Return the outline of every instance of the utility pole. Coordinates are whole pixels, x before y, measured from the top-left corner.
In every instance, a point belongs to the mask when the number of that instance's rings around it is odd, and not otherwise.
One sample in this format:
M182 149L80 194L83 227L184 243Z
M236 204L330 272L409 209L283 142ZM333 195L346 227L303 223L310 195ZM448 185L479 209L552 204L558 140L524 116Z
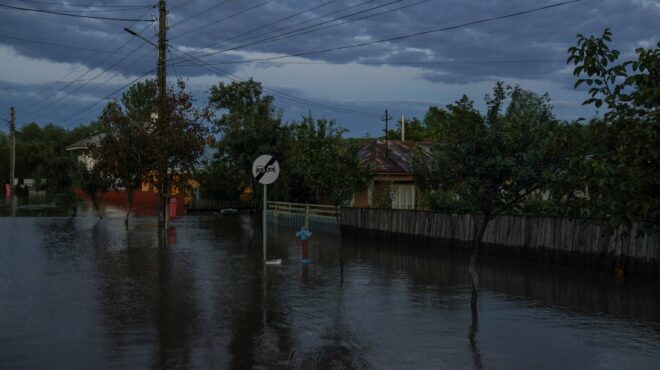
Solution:
M401 140L404 141L405 141L405 120L404 116L401 116L400 124L401 126Z
M388 144L388 121L393 118L390 115L389 117L388 111L389 110L385 109L385 114L383 119L381 120L385 122L385 157L387 158L389 154L388 151L389 151Z
M158 111L159 128L163 131L161 137L165 137L166 132L165 128L168 124L166 88L166 61L167 41L166 37L167 33L167 13L166 0L159 0L159 23L158 46L158 74L157 72L159 100ZM161 186L159 197L161 205L160 211L161 215L158 217L164 217L163 222L164 232L166 233L168 227L169 207L169 195L170 191L168 162L166 159L164 163L165 168L163 173L159 174L160 178ZM166 145L159 150L167 151ZM164 155L165 159L168 156Z
M13 197L15 193L14 189L15 175L15 156L16 158L15 149L16 145L15 128L15 111L14 107L10 107L10 127L11 143L10 166L10 182L11 196Z

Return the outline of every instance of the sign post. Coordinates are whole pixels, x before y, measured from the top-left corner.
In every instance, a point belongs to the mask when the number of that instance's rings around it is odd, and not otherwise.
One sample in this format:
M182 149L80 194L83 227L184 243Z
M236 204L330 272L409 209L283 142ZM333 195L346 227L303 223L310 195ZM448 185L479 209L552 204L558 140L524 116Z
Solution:
M271 155L266 154L258 157L253 163L252 170L253 175L257 181L263 185L263 223L262 227L263 235L263 254L264 262L266 262L267 254L267 185L271 184L278 178L280 169L279 164L275 158Z

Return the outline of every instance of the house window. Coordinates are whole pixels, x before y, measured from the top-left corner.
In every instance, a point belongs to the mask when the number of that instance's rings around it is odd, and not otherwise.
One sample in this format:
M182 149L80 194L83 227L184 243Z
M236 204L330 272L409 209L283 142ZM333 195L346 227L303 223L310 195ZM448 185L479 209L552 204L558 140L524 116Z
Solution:
M391 191L392 209L415 209L415 185L391 185L390 189Z

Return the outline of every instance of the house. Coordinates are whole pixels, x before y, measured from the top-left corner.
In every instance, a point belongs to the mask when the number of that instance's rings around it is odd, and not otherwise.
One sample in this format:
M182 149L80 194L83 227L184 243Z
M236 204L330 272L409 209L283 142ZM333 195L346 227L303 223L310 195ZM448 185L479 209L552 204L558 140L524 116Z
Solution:
M421 195L415 183L412 167L413 153L430 156L430 142L419 142L395 140L384 140L378 139L362 147L359 153L360 161L364 164L372 167L372 178L370 186L362 191L353 195L352 206L357 207L369 207L403 209L418 209Z
M84 139L77 142L66 147L66 150L70 152L78 153L78 159L80 163L84 164L87 170L91 170L94 166L96 162L94 158L90 155L89 150L93 147L100 144L107 134L101 133Z

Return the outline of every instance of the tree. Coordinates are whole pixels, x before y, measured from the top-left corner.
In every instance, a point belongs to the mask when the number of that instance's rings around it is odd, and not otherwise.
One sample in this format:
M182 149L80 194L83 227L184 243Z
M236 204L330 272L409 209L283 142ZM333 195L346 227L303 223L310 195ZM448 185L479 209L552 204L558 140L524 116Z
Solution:
M428 129L425 125L423 121L418 120L417 118L413 117L413 118L405 120L405 137L406 141L413 141L417 142L425 140L430 138L430 133ZM393 130L389 130L388 135L388 139L393 140L400 140L402 136L402 132L401 125L399 119L398 126Z
M95 166L91 168L87 168L85 164L77 162L74 168L74 182L85 194L89 196L92 201L93 206L99 218L103 218L100 209L100 204L105 193L110 189L112 182L112 178Z
M308 199L319 204L322 196L327 197L330 202L337 207L347 203L356 192L365 188L369 182L370 170L359 161L358 151L357 147L344 140L341 136L347 131L337 126L335 122L324 119L315 119L310 115L302 117L302 121L291 125L292 140L287 158L288 166L292 173L292 178L301 179L302 185L294 191L299 194L306 194Z
M157 87L154 81L134 83L122 96L120 104L115 101L108 103L99 120L102 130L108 133L93 151L93 157L97 158L96 168L112 177L114 187L124 187L127 197L127 207L125 219L125 224L128 224L135 189L139 188L144 180L154 168L154 156L158 149L153 146L150 136L154 129L154 124L152 116L156 111L156 97Z
M476 264L477 255L486 228L493 218L511 208L521 206L526 197L545 188L550 175L559 169L555 152L549 149L546 133L558 125L553 116L547 95L540 96L516 87L506 87L499 82L494 88L492 97L487 95L488 114L485 118L475 109L472 101L465 96L455 103L448 106L442 120L438 120L436 130L438 135L432 146L431 159L427 160L424 156L415 156L413 166L417 183L431 201L432 208L444 211L461 211L474 213L477 221L473 230L473 240L469 268L472 277L473 303L476 302L478 283ZM507 109L502 113L505 99L509 99Z
M609 48L613 35L607 28L600 37L577 35L578 41L576 46L570 48L568 62L576 65L573 74L578 78L574 87L586 85L591 97L584 101L584 105L593 104L597 109L603 106L607 109L602 119L594 119L586 128L586 146L575 153L571 171L567 174L568 180L588 189L587 208L589 216L607 218L612 229L619 227L629 228L634 219L647 221L648 231L660 234L660 198L657 191L660 187L659 169L660 151L660 55L660 41L651 49L639 48L635 50L637 58L623 63L618 61L621 52Z
M194 106L194 98L184 90L186 86L184 80L178 80L176 86L168 86L165 99L164 118L159 116L149 134L149 140L151 141L149 158L151 158L147 179L154 186L158 193L160 214L159 223L163 232L166 228L168 216L166 212L172 190L176 189L183 194L190 189L196 166L205 149L209 136L209 131L203 122L209 119L210 115L207 108L200 109ZM128 108L132 111L142 111L137 108ZM133 102L139 99L128 99ZM141 97L148 100L152 98ZM139 104L148 104L144 102Z
M211 87L210 92L209 102L214 109L222 111L221 117L213 122L215 129L221 136L218 142L218 151L217 158L228 171L234 171L247 184L255 190L251 169L253 161L261 154L272 154L282 163L284 159L285 150L282 145L285 141L286 130L281 126L281 113L277 112L273 104L274 98L269 95L262 95L262 88L260 83L251 79L243 82L233 82L229 84L220 83Z

